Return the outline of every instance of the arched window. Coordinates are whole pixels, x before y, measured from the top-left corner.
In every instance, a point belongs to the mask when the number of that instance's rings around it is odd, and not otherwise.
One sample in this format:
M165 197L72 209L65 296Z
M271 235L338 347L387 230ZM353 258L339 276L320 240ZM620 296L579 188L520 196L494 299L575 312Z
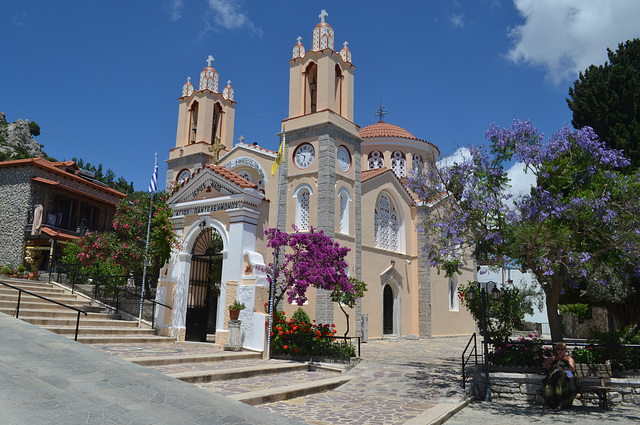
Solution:
M400 236L399 238L400 224L398 214L395 207L387 195L381 194L376 205L374 213L374 223L375 245L376 247L393 251L398 251L400 246Z
M399 151L395 151L392 155L391 162L391 166L392 170L398 178L406 177L406 161L403 153Z
M212 134L211 143L216 145L216 137L220 138L221 130L221 124L220 126L222 109L221 104L217 103L214 106L212 121Z
M189 143L195 143L196 139L197 128L198 120L198 112L199 106L198 102L193 102L190 108L190 112L189 133L189 140L188 138Z
M349 235L350 224L349 219L349 205L351 198L346 188L342 187L339 192L340 212L340 233Z
M368 157L368 161L369 169L376 169L384 167L384 161L382 153L378 151L374 151L370 153Z
M305 73L306 80L305 107L305 113L312 113L316 112L317 104L317 65L313 62L308 65Z
M412 166L414 174L418 174L423 171L424 165L424 164L423 160L420 154L414 154L413 157L413 162Z
M296 198L296 210L295 225L299 230L306 231L310 229L309 209L310 203L310 197L313 193L310 186L307 184L303 184L297 188L293 195L294 198Z

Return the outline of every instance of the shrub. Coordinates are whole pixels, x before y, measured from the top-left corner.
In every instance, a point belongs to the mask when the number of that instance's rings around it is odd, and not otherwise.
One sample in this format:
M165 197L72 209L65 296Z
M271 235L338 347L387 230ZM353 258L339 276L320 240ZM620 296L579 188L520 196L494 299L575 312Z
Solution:
M522 337L515 341L510 341L495 343L493 345L493 350L489 352L489 359L492 364L506 366L525 366L534 367L541 366L544 359L544 350L542 344L542 339L537 335L529 334L527 338Z

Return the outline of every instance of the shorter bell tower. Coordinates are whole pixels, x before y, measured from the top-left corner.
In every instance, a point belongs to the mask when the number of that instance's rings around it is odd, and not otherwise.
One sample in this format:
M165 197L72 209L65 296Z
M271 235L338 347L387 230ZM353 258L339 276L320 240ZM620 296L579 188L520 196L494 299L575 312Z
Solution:
M167 174L167 188L174 182L185 180L191 176L194 172L208 164L216 164L220 156L220 151L232 149L233 140L235 109L235 93L230 80L226 84L220 91L220 75L213 66L214 58L209 54L206 67L201 71L197 89L196 91L189 77L183 87L181 96L179 100L179 107L176 144L170 151Z

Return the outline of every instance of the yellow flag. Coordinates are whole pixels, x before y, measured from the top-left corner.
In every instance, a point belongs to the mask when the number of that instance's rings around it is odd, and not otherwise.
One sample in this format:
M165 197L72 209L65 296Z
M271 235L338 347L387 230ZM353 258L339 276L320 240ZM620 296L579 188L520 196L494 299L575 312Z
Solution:
M283 125L283 136L274 162L271 171L272 175L275 175L276 172L278 167L283 161L285 145L285 128Z

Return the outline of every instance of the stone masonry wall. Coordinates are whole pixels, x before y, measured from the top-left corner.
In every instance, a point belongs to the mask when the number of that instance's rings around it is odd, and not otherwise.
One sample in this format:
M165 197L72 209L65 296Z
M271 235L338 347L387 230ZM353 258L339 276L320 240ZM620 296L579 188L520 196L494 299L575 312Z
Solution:
M545 404L544 399L535 393L542 385L543 375L520 373L498 373L490 373L492 399L537 404ZM612 378L607 385L613 389L609 394L609 404L614 407L618 405L629 407L640 407L640 378ZM599 401L595 393L586 392L577 396L574 405L597 406ZM474 375L474 384L475 394L484 397L484 374L477 371ZM599 385L598 380L588 379L582 379L582 386Z
M9 265L18 266L22 264L24 244L24 229L29 217L29 211L32 207L30 184L29 180L31 167L2 167L0 173L0 265Z

